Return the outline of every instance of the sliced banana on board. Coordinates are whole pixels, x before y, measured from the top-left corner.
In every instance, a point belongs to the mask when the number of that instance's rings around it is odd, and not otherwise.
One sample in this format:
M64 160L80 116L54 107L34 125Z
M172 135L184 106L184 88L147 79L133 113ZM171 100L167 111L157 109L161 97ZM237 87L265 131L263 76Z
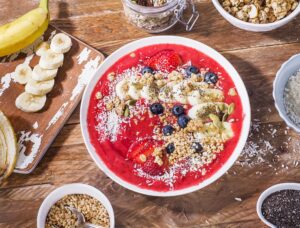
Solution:
M0 183L12 173L14 169L17 159L18 155L17 146L17 142L15 133L13 128L10 122L6 116L0 111Z
M49 70L41 68L39 65L36 65L33 70L32 73L32 78L36 81L46 81L55 78L57 74L58 70L59 69L55 69Z
M206 117L210 114L214 114L217 115L222 111L228 110L227 109L228 105L226 103L220 102L208 102L204 103L198 104L192 107L188 112L188 116L192 119L203 118L208 118ZM223 109L225 110L220 110Z
M38 95L39 96L44 95L48 93L53 89L54 85L54 79L50 79L52 80L42 81L29 80L25 87L25 92L30 93L34 95Z
M25 112L36 112L41 110L44 106L46 102L46 95L38 96L32 94L30 93L24 92L18 96L15 102L16 107L21 110Z
M129 81L126 79L124 79L122 80L116 84L116 94L121 100L125 100L129 97L128 93L129 87Z
M36 55L41 56L45 54L50 48L50 44L47 42L43 42L39 45L38 46L35 51Z
M14 73L14 80L19 83L21 84L25 84L31 79L32 75L32 69L26 64L21 64L17 66Z
M50 48L54 52L63 54L69 51L72 45L72 41L71 41L70 37L62 33L59 33L54 36L51 41Z
M220 102L224 100L224 94L221 90L217 89L198 89L200 90L195 90L189 93L187 97L188 101L189 104L194 105L195 105L211 101L212 102Z
M57 53L49 49L49 50L44 53L41 57L39 61L39 64L41 68L46 69L53 70L51 69L56 69L63 65L64 57L64 55L60 53Z

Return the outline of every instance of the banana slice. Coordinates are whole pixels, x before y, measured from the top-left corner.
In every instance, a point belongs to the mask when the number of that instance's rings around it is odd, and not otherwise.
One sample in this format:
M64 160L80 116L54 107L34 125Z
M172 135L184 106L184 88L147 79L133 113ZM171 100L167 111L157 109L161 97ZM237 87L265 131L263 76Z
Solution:
M189 93L187 97L188 101L188 103L192 105L196 105L201 103L210 102L220 102L224 100L224 94L221 90L217 89L198 89L200 90L196 90Z
M117 83L116 88L116 95L122 100L127 100L129 97L128 91L129 89L129 81L126 79L125 79L121 80L121 81Z
M49 70L41 68L39 65L36 65L33 70L32 73L32 78L36 81L44 81L52 79L56 77L58 70L58 69Z
M207 118L209 114L213 114L217 115L226 110L227 110L228 106L226 103L220 102L206 102L208 103L204 103L198 104L192 107L188 112L188 116L192 119L203 118Z
M148 101L152 101L157 99L157 92L158 92L156 87L152 85L147 85L143 87L141 91L141 97Z
M234 137L234 133L232 129L232 124L227 122L223 122L222 138L225 142L226 141Z
M136 100L140 99L141 95L141 89L137 88L139 87L133 84L130 84L129 87L128 91L128 95L134 100Z
M1 159L0 170L0 182L4 179L8 177L13 172L17 159L18 154L17 147L17 143L15 133L13 128L10 122L4 114L0 111L0 145L1 143L0 150L0 154Z
M51 41L50 48L51 50L57 53L63 54L69 51L72 45L72 41L71 41L70 37L62 33L58 33L53 37Z
M175 85L174 84L173 91L173 96L176 102L179 102L183 104L187 104L188 102L187 95L189 91L189 82L187 81L183 81L179 83Z
M160 100L167 103L170 103L174 102L173 91L173 86L176 85L176 82L170 82L165 85L165 86L160 89L158 97L159 99Z
M17 66L14 73L14 80L19 83L21 84L25 84L31 79L32 75L32 69L26 64L21 64Z
M30 93L34 95L38 95L39 96L44 95L48 93L53 89L54 85L54 79L50 79L52 80L43 81L39 81L31 80L26 84L25 88L25 92Z
M41 56L45 54L50 48L50 46L48 42L42 42L36 49L35 53L37 54L35 55Z
M59 53L56 53L49 49L49 50L44 53L41 57L39 61L39 64L41 68L46 69L50 69L48 70L55 69L56 69L63 65L64 57L64 55Z
M25 112L36 112L42 109L44 106L46 102L46 95L41 96L37 96L26 92L24 92L18 96L15 102L16 107L21 110Z

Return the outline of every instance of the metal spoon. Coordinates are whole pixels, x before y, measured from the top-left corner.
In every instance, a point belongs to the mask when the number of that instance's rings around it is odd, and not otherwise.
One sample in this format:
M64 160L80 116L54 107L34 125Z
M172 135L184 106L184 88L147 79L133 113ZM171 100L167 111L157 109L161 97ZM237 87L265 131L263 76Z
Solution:
M79 227L88 228L103 228L102 226L98 225L96 225L86 222L84 215L75 208L70 206L65 206L65 208L66 208L76 215L79 226Z

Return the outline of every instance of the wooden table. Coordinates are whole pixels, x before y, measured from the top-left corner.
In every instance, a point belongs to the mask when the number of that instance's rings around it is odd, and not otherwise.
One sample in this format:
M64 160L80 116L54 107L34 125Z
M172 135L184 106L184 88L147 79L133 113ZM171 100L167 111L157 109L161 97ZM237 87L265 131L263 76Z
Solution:
M272 96L272 84L276 72L282 63L300 50L299 36L300 32L300 18L275 31L261 34L243 31L234 27L225 21L214 8L210 0L196 0L196 5L201 14L193 32L187 32L179 25L166 34L184 36L203 42L221 52L236 68L242 77L247 87L251 102L254 125L248 144L248 154L244 153L226 175L213 184L204 189L185 196L170 198L147 197L127 190L112 181L98 169L88 154L81 136L79 121L79 107L73 114L41 162L32 174L28 175L13 174L0 190L0 227L35 227L38 208L45 197L57 187L68 183L79 182L90 184L102 190L111 201L115 212L117 227L252 227L264 227L257 216L255 206L259 194L268 187L276 183L299 180L300 174L297 167L300 156L298 152L299 144L299 138L293 130L288 130L275 109ZM120 0L72 0L67 1L51 0L50 5L52 24L68 32L108 55L121 46L131 41L150 35L134 27L125 21ZM38 1L0 0L0 20L1 24L34 8ZM249 154L250 148L258 146L252 158Z

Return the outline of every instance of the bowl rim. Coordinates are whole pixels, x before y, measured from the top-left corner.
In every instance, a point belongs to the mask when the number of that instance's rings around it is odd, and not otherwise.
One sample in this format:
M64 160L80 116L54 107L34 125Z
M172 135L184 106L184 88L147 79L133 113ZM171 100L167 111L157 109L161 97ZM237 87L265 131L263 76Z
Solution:
M272 93L275 105L275 109L276 108L278 112L280 117L284 120L287 125L293 129L298 133L300 133L300 127L297 126L288 116L285 110L286 109L282 110L279 106L278 104L279 102L279 94L277 88L277 84L279 83L279 79L284 76L281 72L282 72L284 68L287 68L289 63L296 58L300 58L300 54L296 54L296 55L291 56L288 60L283 63L278 71L277 70L276 76L273 82L273 93ZM292 76L291 74L289 77ZM299 67L300 69L300 64Z
M261 24L257 24L249 22L246 22L235 17L226 11L222 6L219 1L220 0L212 0L213 3L217 10L222 12L225 13L228 18L229 19L235 23L238 24L249 27L256 28L266 29L272 27L277 28L275 27L281 26L285 24L295 17L300 13L300 3L294 10L294 11L287 16L279 20L274 22Z
M51 191L43 201L39 208L37 218L37 227L40 228L44 228L45 226L45 220L50 209L54 204L56 202L60 199L67 195L72 194L84 194L89 195L95 198L101 202L101 203L106 209L109 215L110 223L110 228L114 228L115 226L115 221L114 212L111 204L108 198L98 189L90 185L81 183L73 183L69 184L63 185ZM53 203L51 202L56 201ZM97 195L97 197L94 196Z
M300 190L300 183L286 182L287 183L282 183L273 185L268 188L261 193L257 201L256 205L256 209L258 216L261 220L263 222L268 226L272 228L276 228L276 226L265 219L266 218L262 215L261 206L262 208L262 204L267 197L273 193L281 190L285 190L289 189L294 190Z
M250 102L246 88L239 74L227 59L218 52L210 47L198 41L187 38L176 36L154 36L150 37L144 38L128 43L111 54L101 65L85 89L82 100L80 110L80 120L81 130L85 144L90 155L99 168L109 177L115 182L128 189L141 194L152 196L165 197L182 195L190 193L205 187L220 178L235 162L242 151L247 140L250 128L251 113L250 108ZM216 61L227 71L231 78L236 80L235 85L240 95L242 102L244 114L243 117L243 125L240 137L237 145L231 155L221 168L216 171L213 175L202 182L184 189L161 192L147 189L131 184L115 174L109 169L99 156L90 142L89 135L87 128L87 112L91 94L96 84L108 68L118 60L118 59L126 54L133 52L137 49L147 46L158 44L177 44L191 47L203 53L212 58ZM219 60L214 59L214 57L218 58Z

